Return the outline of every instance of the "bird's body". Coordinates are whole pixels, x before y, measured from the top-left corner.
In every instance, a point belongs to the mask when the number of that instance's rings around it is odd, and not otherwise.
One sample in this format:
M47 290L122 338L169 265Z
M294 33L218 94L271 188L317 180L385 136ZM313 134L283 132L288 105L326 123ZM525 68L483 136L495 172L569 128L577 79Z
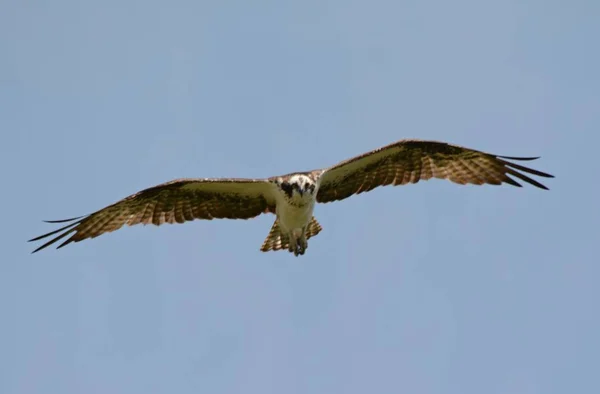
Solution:
M292 174L282 177L278 177L273 181L277 187L276 200L276 211L277 219L281 232L288 235L289 241L288 250L296 254L303 254L308 245L307 242L306 232L313 215L318 189L318 183L319 179L308 174Z
M264 213L276 214L276 219L260 251L287 250L297 256L305 253L309 238L318 234L322 228L313 216L316 203L325 203L343 199L385 185L402 185L432 178L448 179L459 184L488 184L497 185L505 183L521 187L510 175L542 189L546 187L522 172L547 178L551 175L516 164L506 160L532 160L537 158L522 158L499 156L441 142L414 140L403 140L342 162L329 168L259 179L224 178L220 179L179 179L143 190L87 216L50 222L52 223L70 223L59 229L30 240L35 241L65 231L35 250L36 252L71 234L59 247L120 229L123 225L177 223L199 219L211 220L215 218L248 219Z

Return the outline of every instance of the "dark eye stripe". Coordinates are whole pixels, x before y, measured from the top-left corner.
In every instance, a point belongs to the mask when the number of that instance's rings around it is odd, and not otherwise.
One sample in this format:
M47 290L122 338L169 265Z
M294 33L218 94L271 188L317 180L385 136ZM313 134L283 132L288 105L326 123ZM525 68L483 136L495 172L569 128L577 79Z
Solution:
M284 182L280 185L281 187L281 188L288 197L291 198L292 196L293 189L293 185L285 182Z

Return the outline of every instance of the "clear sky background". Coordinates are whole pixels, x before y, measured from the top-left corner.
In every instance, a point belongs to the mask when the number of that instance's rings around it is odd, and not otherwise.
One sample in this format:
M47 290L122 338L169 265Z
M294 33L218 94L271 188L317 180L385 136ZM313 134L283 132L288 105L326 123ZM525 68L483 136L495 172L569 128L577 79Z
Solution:
M0 393L596 393L600 392L600 294L598 149L600 144L600 2L596 1L260 1L9 1L0 2L0 161L2 206L0 284ZM40 221L87 214L143 188L179 177L264 177L325 166L403 138L438 139L503 155L543 157L531 166L557 176L547 182L550 192L532 188L461 186L437 180L404 187L382 188L338 203L316 206L316 216L324 228L303 257L258 251L275 217L266 215L251 221L200 221L174 226L131 227L91 240L30 255L35 246L25 240L56 228Z

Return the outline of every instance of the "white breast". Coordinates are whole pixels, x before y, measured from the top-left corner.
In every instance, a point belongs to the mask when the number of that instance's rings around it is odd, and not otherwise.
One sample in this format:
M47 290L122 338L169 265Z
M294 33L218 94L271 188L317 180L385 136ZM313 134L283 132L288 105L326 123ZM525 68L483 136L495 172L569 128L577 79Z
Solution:
M279 195L277 201L277 216L280 222L280 226L287 231L291 231L297 229L301 229L309 223L312 217L315 204L315 200L313 196L304 196L307 198L303 201L304 205L292 205L281 195Z

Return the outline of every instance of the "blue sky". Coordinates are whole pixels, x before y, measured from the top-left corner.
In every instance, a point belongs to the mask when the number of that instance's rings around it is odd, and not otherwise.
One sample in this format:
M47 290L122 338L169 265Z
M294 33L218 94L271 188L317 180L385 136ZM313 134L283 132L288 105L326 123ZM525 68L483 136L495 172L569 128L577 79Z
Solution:
M89 2L2 2L0 16L0 165L4 214L0 234L4 251L0 271L0 392L5 393L462 393L591 393L600 390L597 378L600 349L598 226L600 220L597 152L600 141L600 56L598 50L600 3L545 1L353 1ZM29 254L34 246L25 240L55 228L40 221L87 214L141 189L179 177L262 177L323 167L402 138L437 139L509 156L543 156L531 166L557 176L547 182L549 193L535 188L458 186L441 180L378 190L315 209L323 228L303 257L258 251L275 218L267 215L251 221L198 221L177 226L133 227L61 249Z

